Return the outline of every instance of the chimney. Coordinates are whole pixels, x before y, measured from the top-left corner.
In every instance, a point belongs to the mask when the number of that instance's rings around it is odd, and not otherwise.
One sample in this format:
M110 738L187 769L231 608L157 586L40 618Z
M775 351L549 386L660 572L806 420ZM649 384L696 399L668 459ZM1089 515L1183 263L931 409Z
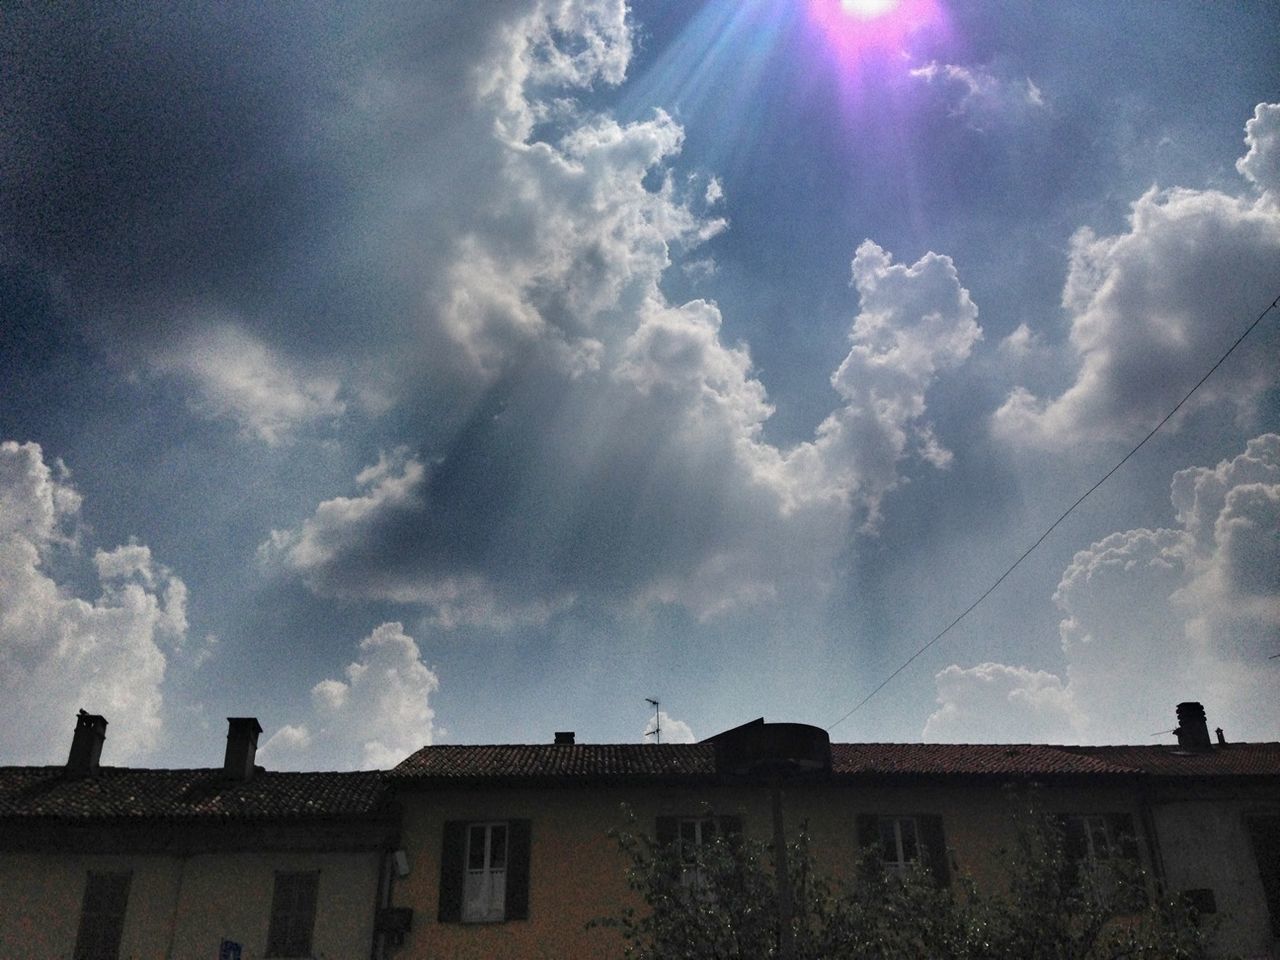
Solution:
M229 717L226 751L224 762L224 773L227 778L236 780L247 781L253 777L258 735L263 731L255 717Z
M71 747L66 767L66 771L69 776L83 777L95 774L99 768L99 762L108 722L103 716L90 714L81 708L78 713Z
M556 731L554 737L554 743L557 745L571 745L575 744L575 731Z
M1176 711L1179 727L1174 731L1180 747L1190 750L1210 750L1211 747L1204 708L1200 702L1184 702L1177 705Z
M1223 729L1218 726L1215 730L1217 742L1219 746L1225 746L1226 742Z

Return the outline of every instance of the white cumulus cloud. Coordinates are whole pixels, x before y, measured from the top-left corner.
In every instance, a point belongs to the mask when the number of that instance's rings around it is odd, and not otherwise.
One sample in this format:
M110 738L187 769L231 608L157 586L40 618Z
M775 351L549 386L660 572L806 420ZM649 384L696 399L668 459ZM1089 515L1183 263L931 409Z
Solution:
M76 710L83 708L106 716L110 725L104 760L120 764L140 757L156 745L161 729L162 685L167 663L166 649L180 642L186 634L186 588L182 581L154 560L148 547L134 543L95 552L94 563L99 592L95 599L82 599L50 573L49 561L73 545L67 528L74 523L82 502L59 463L57 472L46 463L38 443L0 443L0 729L4 752L12 761L57 763L65 759ZM66 730L66 740L50 740L49 730Z
M1180 471L1173 477L1172 496L1179 527L1118 531L1078 552L1064 572L1052 599L1063 613L1059 631L1067 664L1065 675L991 662L967 669L954 664L936 675L939 708L924 726L927 738L949 740L981 735L985 739L1061 740L1068 742L1146 742L1183 699L1204 701L1211 719L1239 739L1274 739L1280 716L1275 697L1280 663L1269 659L1280 636L1280 435L1266 434L1251 440L1243 453L1212 468L1195 467Z
M1103 237L1084 227L1073 238L1063 304L1070 317L1070 354L1075 366L1074 382L1058 396L1038 396L1026 387L1017 387L994 415L995 432L1015 443L1051 448L1084 442L1132 439L1143 434L1174 406L1245 326L1274 297L1275 267L1280 260L1280 209L1266 192L1261 197L1235 196L1212 190L1152 188L1132 205L1127 232ZM1250 416L1261 393L1277 383L1277 366L1264 351L1242 351L1198 391L1188 408L1219 402L1231 404L1243 415ZM1262 188L1274 184L1276 106L1262 104L1249 124L1250 153L1241 161L1241 170Z
M429 700L439 687L438 675L423 663L418 645L399 622L382 623L359 643L359 657L345 668L343 679L324 679L311 690L312 708L305 722L285 725L266 740L258 754L264 766L279 768L385 769L392 767L416 749L432 743L435 733L435 714Z
M643 729L642 738L645 742L655 742L655 731L660 731L661 742L677 744L682 743L696 743L697 739L690 725L683 721L673 718L665 711L659 710L656 716L650 718Z

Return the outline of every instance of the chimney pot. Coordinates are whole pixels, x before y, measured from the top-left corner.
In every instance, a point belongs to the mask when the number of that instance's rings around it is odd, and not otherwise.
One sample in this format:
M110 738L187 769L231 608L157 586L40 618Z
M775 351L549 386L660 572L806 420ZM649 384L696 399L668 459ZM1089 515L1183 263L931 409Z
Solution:
M554 742L557 745L571 745L575 744L575 731L556 731Z
M1217 741L1219 745L1226 745L1226 742L1223 730L1221 727L1216 727L1215 730Z
M67 774L71 776L90 776L98 771L100 757L108 721L102 716L87 713L84 709L80 709L77 716L72 743L66 767Z
M1180 747L1190 750L1207 750L1211 749L1205 713L1202 703L1197 702L1184 702L1177 705L1176 711L1179 727L1174 731Z
M247 781L253 777L258 737L263 730L255 717L229 717L226 750L224 760L224 773L227 778L236 780Z

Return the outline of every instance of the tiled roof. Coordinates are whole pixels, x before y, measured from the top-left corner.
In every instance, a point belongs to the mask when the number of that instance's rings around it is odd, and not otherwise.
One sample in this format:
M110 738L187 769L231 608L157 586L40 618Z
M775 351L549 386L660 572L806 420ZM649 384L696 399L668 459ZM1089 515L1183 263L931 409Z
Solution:
M834 743L832 747L833 773L849 775L986 775L1011 776L1090 775L1121 775L1135 773L1133 769L1090 756L1077 754L1050 745L879 743L858 744Z
M466 780L477 778L574 778L639 779L714 775L714 747L709 744L593 744L542 745L449 745L424 747L400 763L391 773L396 777Z
M1066 747L1058 749L1136 769L1153 776L1187 776L1191 777L1238 776L1280 776L1280 742L1261 742L1257 743L1230 743L1213 747L1206 752L1190 752L1175 746L1156 745L1148 746L1100 746Z
M247 782L228 781L220 768L177 770L102 767L94 777L66 779L63 767L0 767L0 819L22 818L92 819L103 818L256 819L290 819L358 816L376 811L384 791L381 775L375 772L341 773L296 773L259 771Z
M1072 747L1031 744L947 744L833 743L831 772L839 777L914 776L1137 776L1280 776L1280 743L1233 744L1202 754L1190 754L1165 746L1105 747ZM710 778L716 774L714 745L700 744L451 745L423 747L390 771L394 779L463 782L481 780L619 780Z

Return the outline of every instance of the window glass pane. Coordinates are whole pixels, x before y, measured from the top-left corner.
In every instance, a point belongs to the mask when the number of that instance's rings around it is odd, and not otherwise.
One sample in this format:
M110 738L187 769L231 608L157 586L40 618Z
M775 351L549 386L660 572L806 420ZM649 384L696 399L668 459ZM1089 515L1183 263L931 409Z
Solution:
M468 868L474 870L484 869L485 865L485 847L486 827L482 824L474 824L469 827L468 834Z
M891 818L881 817L878 824L880 841L883 859L887 862L898 862L898 847L895 826L895 821Z
M1090 816L1085 818L1089 841L1091 855L1098 859L1104 859L1110 857L1110 845L1108 841L1105 818L1098 816Z
M918 843L915 820L910 818L902 818L897 821L901 839L901 847L902 853L901 862L913 862L918 860Z
M491 868L498 869L505 867L506 859L506 846L507 828L505 824L491 826L490 845L490 857L489 864Z

